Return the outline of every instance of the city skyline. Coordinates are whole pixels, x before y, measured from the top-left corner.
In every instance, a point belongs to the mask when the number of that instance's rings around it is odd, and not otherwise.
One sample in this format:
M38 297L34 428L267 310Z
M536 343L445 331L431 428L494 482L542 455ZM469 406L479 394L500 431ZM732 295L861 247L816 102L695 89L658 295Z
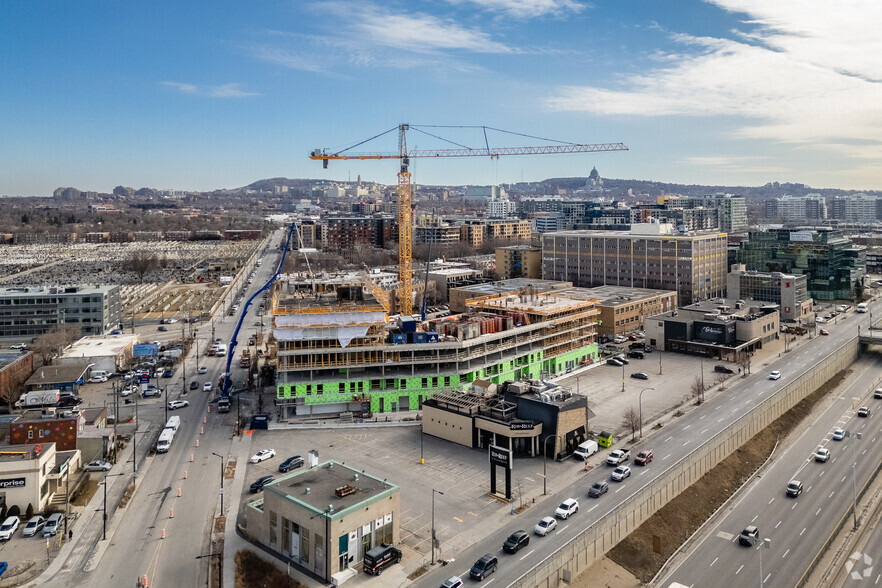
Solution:
M0 100L5 116L0 195L49 195L59 185L108 192L117 184L195 190L240 187L262 178L279 177L343 180L351 177L393 185L396 162L332 162L327 171L306 156L315 148L341 149L402 123L487 126L564 141L583 143L624 142L630 152L412 162L415 184L492 184L586 175L596 165L604 176L689 184L760 185L774 181L803 183L818 188L879 189L880 167L879 43L872 28L882 9L867 1L838 5L789 1L712 0L663 6L648 1L591 4L574 0L440 0L432 2L339 2L276 2L256 8L223 1L204 7L162 2L146 5L11 4L4 6ZM451 129L439 134L452 141L481 148L484 138L475 130ZM368 151L396 151L395 135L365 146ZM410 146L429 148L442 145L427 135L410 135ZM495 146L534 145L534 140L516 136Z

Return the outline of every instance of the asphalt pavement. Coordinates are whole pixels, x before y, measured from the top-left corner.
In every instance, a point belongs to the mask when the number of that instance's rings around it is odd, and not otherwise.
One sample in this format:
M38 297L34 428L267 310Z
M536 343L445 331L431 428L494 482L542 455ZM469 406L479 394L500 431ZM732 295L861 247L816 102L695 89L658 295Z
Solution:
M792 379L809 370L833 349L856 336L858 324L867 329L870 319L869 314L850 313L829 329L830 335L816 338L801 345L761 369L755 366L752 375L731 385L727 391L714 397L657 431L645 431L646 440L633 446L632 455L644 448L654 450L655 462L644 468L632 467L633 475L623 482L610 482L610 491L598 499L589 499L586 492L592 483L599 480L608 480L612 469L602 466L586 474L583 479L556 492L521 515L512 516L511 521L500 528L488 528L488 536L456 555L454 564L436 568L423 576L419 585L437 586L452 575L468 576L469 567L484 554L491 553L499 558L498 571L478 585L508 585L539 564L585 529L608 514L636 491L653 480L678 461L681 457L776 393ZM501 549L502 542L513 532L519 530L531 531L540 518L553 515L555 507L567 498L576 498L580 503L580 511L547 537L533 537L528 550L516 555L504 554ZM768 380L770 370L781 370L781 380ZM881 305L875 304L877 314Z

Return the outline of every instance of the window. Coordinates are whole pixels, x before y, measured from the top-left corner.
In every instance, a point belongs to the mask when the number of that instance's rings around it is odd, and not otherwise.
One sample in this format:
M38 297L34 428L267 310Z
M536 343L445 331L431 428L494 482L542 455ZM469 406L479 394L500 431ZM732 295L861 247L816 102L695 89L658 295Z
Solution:
M302 563L309 563L310 544L309 537L310 539L310 534L309 530L301 527L300 550L300 558Z
M34 431L33 430L29 430L28 433L28 438L29 440L33 439L34 435Z

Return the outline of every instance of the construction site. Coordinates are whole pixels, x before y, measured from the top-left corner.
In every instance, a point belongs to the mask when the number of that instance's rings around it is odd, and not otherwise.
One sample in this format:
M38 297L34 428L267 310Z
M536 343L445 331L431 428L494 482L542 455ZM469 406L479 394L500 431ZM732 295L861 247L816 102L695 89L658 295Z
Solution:
M306 418L347 416L362 418L377 414L419 410L426 399L441 391L468 390L477 379L499 384L509 381L546 378L567 372L597 359L596 331L599 312L595 307L597 300L580 291L537 293L529 286L516 293L495 295L469 300L467 313L426 320L409 315L390 317L385 301L378 299L368 282L347 284L314 282L292 276L277 283L272 309L273 337L277 346L277 403L281 420Z

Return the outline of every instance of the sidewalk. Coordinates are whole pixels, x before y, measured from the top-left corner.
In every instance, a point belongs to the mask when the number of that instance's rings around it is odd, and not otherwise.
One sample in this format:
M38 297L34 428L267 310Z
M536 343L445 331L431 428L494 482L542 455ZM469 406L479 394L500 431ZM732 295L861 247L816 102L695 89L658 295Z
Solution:
M134 449L130 442L122 451L119 460L108 473L115 476L107 481L109 485L107 539L102 541L103 527L97 524L102 520L104 501L104 494L102 490L96 491L85 507L72 507L78 514L75 527L70 528L73 532L73 539L66 541L48 567L44 572L28 585L41 585L51 582L62 569L72 569L67 563L73 552L77 550L77 555L84 550L88 550L88 554L83 559L91 569L97 567L119 524L121 517L115 517L118 504L126 487L133 478L130 466ZM138 476L146 475L147 471L144 467L148 451L142 451L138 461ZM142 419L136 434L142 435L150 429L151 423ZM84 544L96 534L98 538L95 545Z

